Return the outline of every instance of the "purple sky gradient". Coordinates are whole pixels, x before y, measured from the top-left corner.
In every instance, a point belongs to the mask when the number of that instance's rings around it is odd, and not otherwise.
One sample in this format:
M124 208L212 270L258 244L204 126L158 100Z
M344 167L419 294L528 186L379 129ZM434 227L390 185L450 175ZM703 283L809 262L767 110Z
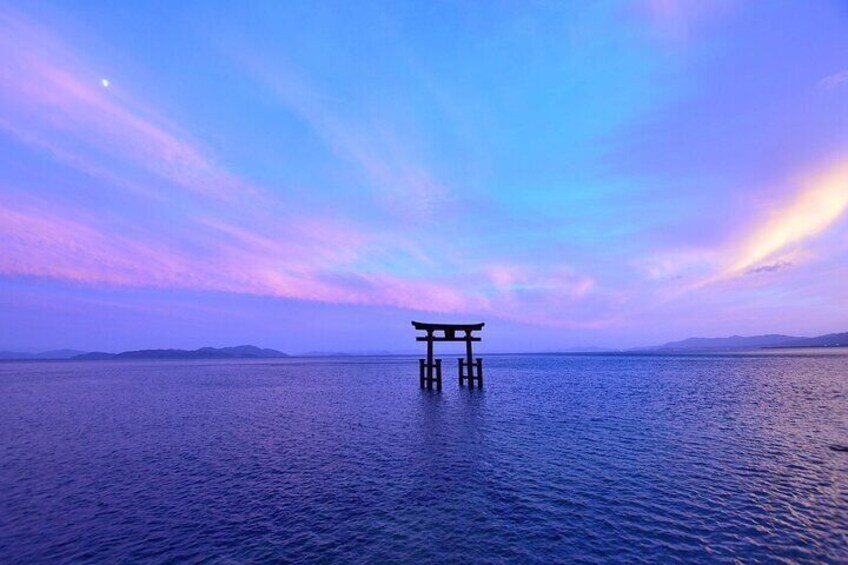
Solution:
M298 2L136 4L97 2L0 3L0 350L36 350L58 347L103 350L251 343L290 351L415 350L409 320L487 321L484 351L537 351L579 346L634 347L686 337L779 332L810 335L848 330L848 9L843 2L645 1L605 3Z

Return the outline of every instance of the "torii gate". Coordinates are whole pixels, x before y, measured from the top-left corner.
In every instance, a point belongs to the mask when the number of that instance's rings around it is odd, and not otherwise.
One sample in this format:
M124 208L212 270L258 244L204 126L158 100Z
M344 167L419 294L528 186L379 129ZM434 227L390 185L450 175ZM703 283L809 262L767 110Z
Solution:
M466 359L459 358L458 363L460 387L467 378L469 386L473 388L476 379L478 386L482 387L482 358L473 359L472 342L481 341L481 338L472 336L472 332L482 330L484 323L470 324L450 324L426 323L411 321L416 330L426 331L426 335L417 336L415 341L423 341L427 343L427 359L419 359L420 385L431 388L434 381L439 389L442 384L441 359L433 359L433 342L453 342L464 341L466 345ZM457 336L457 332L464 332L464 335ZM434 335L439 331L443 335Z

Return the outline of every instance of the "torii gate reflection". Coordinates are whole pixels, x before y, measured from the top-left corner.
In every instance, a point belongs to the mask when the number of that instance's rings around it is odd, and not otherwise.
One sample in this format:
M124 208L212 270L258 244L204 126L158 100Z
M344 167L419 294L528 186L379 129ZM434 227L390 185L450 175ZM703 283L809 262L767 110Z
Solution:
M464 341L466 345L466 359L459 358L458 365L460 387L466 379L470 387L474 387L475 379L478 385L482 388L482 358L473 359L472 342L481 341L480 337L472 336L472 332L483 330L484 323L468 324L450 324L426 323L411 321L416 330L426 331L426 335L416 337L416 341L423 341L427 343L427 359L419 359L420 385L431 388L435 382L437 388L441 388L442 382L441 359L433 359L433 342L459 342ZM434 334L441 331L441 335ZM461 332L465 335L456 335Z

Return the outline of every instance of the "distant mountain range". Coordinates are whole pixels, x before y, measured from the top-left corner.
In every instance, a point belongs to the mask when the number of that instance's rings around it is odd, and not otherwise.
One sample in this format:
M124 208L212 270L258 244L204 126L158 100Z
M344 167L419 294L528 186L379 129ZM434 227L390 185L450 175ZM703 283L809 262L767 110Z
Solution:
M277 358L289 357L287 354L273 349L261 348L251 345L242 345L242 346L218 348L206 347L194 350L170 349L157 349L126 351L121 353L91 352L86 352L74 350L58 350L35 354L11 352L0 352L0 359L9 360L67 359L82 360L139 359L244 359Z
M24 360L28 359L39 360L66 359L72 358L77 355L84 354L84 351L69 349L62 349L58 350L52 350L39 353L12 352L6 351L0 351L0 360Z
M219 348L205 347L194 350L170 349L156 349L128 351L116 354L97 352L85 353L71 358L78 360L127 359L212 359L277 358L288 357L288 354L272 349L265 349L250 345Z
M848 346L848 332L830 334L814 337L798 337L776 334L742 337L744 336L735 336L719 338L689 338L681 341L671 342L658 346L638 349L638 351L673 352L694 352L699 351L708 352L748 350L768 348L830 347Z
M618 350L595 347L578 347L558 351L558 353L672 353L715 352L783 348L848 347L848 332L811 337L800 337L777 334L753 336L734 336L718 338L690 338L661 345L627 350ZM51 350L39 353L31 353L0 351L0 360L53 360L64 359L87 360L130 359L257 359L290 357L285 353L277 350L248 345L218 348L205 347L194 350L172 349L153 349L126 351L121 353L87 352L70 349ZM388 355L389 351L370 351L366 352L309 352L304 356L341 357L371 355Z

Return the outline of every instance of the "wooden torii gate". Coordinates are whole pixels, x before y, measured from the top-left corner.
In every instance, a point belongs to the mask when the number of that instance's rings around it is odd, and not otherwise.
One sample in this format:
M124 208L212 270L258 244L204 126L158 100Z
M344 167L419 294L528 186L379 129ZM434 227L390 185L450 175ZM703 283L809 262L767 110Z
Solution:
M416 341L422 341L427 343L427 359L419 359L420 385L431 388L435 382L439 389L442 385L441 359L433 359L433 342L459 342L464 341L466 345L466 357L458 359L459 381L461 387L466 379L472 389L476 380L478 386L482 387L482 358L473 359L472 342L481 341L480 337L473 336L472 332L483 330L484 323L470 324L450 324L426 323L411 321L416 330L425 331L427 335L420 335L416 337ZM435 333L440 332L441 336Z

